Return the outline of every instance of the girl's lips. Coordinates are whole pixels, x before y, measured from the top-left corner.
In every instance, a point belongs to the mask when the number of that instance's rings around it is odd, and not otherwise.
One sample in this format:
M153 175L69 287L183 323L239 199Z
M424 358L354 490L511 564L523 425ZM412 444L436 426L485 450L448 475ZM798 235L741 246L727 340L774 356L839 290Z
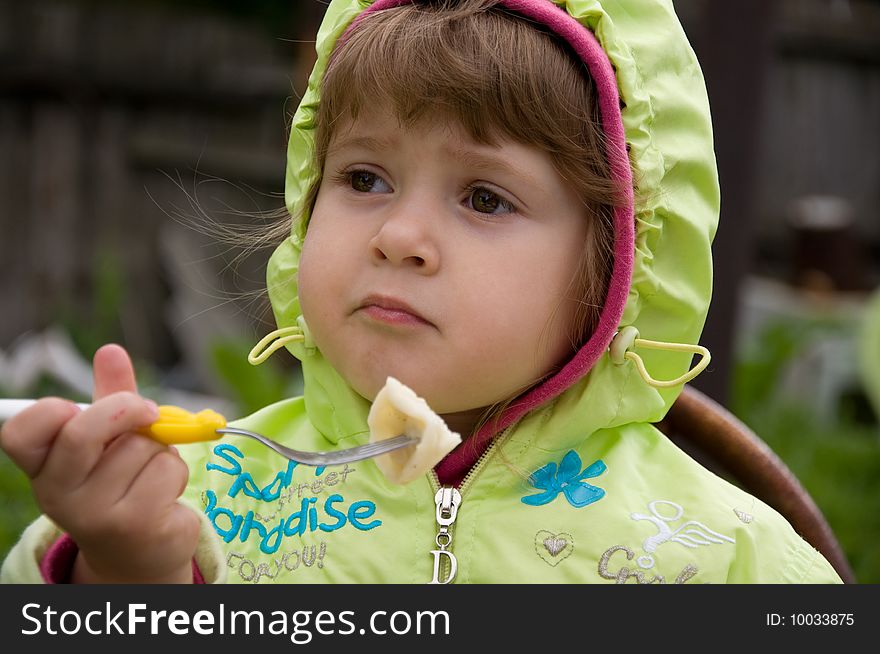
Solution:
M427 322L416 316L405 311L394 309L388 309L374 305L370 305L363 308L362 311L371 318L377 321L397 325L428 326Z
M366 298L359 310L375 321L393 325L410 326L431 326L433 325L404 302L393 298L374 296Z

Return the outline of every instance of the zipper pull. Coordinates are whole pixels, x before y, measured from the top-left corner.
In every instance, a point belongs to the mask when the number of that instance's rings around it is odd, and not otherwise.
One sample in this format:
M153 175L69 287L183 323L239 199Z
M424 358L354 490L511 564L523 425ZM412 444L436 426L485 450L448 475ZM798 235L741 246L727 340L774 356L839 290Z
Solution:
M457 571L457 559L449 549L452 541L452 534L448 531L455 521L462 498L461 493L454 487L441 487L435 495L436 511L436 518L439 528L435 541L439 549L431 550L430 554L434 557L433 578L429 584L449 584L454 578ZM440 580L441 562L444 555L448 557L450 565L450 569L444 580Z

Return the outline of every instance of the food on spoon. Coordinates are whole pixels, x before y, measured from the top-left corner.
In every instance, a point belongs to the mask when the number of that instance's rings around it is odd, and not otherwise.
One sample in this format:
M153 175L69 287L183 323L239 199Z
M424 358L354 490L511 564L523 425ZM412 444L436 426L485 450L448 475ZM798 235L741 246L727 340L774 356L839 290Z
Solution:
M461 442L460 435L450 430L441 417L434 412L423 398L419 397L414 391L393 377L388 377L385 385L376 396L368 416L368 425L370 429L370 442L376 442L404 434L415 438L419 441L416 445L396 450L376 458L376 464L387 479L393 483L405 484L427 473L447 454Z
M159 410L159 419L152 424L140 430L141 433L167 445L189 443L214 440L221 437L215 431L226 426L226 419L218 413L208 408L197 413L192 413L180 407L169 405L160 405Z

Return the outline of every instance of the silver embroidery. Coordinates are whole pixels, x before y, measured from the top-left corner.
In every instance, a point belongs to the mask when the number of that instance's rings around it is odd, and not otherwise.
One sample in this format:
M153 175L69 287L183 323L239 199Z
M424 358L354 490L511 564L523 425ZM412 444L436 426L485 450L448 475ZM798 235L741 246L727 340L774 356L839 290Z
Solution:
M276 567L276 571L274 574L270 572L269 566L265 563L260 563L257 567L256 573L256 577L253 583L258 583L260 578L264 575L272 579L276 577L278 573L278 569Z
M253 562L247 559L243 559L239 567L239 576L246 581L252 581L256 573L256 568ZM249 566L250 570L249 574L244 572L245 566Z
M736 515L743 523L748 524L752 522L754 518L751 514L745 512L738 509L732 509Z
M263 562L255 562L248 559L241 553L229 552L226 559L227 567L235 569L242 580L258 584L263 577L275 580L283 571L291 572L297 569L301 563L307 567L315 565L319 568L323 568L327 545L324 540L318 545L306 545L300 550L295 550L281 553L280 558L273 558L271 563Z
M318 556L318 561L317 565L321 570L323 567L323 560L326 553L326 542L322 541L320 544Z
M598 563L598 573L602 578L615 580L616 584L625 584L630 579L634 579L637 584L667 584L664 575L654 575L649 578L641 571L623 566L616 573L609 571L609 562L613 554L619 551L624 552L627 560L631 561L635 556L635 552L629 548L621 545L614 545L604 552ZM676 578L674 584L683 584L696 575L699 570L696 566L688 564Z
M570 533L555 533L545 530L541 530L536 534L535 541L535 548L537 555L550 565L554 567L569 556L573 552L574 546L574 540Z
M677 584L683 584L689 579L695 576L698 572L698 568L692 564L688 564L677 577L674 583Z
M302 556L302 562L306 567L310 567L314 564L317 557L316 549L315 545L311 545L304 548Z
M298 551L294 551L290 552L285 552L282 557L282 563L287 570L292 571L297 569L300 563L300 556ZM288 563L291 557L295 557L295 561L291 567Z
M568 542L565 538L553 537L544 540L544 545L550 554L555 557L557 555L564 549Z
M617 584L625 584L630 578L634 578L637 584L666 583L662 576L653 576L649 581L643 573L637 570L630 570L627 566L622 567L615 573L609 572L608 566L611 556L618 551L624 551L627 560L631 561L635 555L632 550L624 546L616 545L605 551L599 561L598 568L600 576L606 579L614 579Z

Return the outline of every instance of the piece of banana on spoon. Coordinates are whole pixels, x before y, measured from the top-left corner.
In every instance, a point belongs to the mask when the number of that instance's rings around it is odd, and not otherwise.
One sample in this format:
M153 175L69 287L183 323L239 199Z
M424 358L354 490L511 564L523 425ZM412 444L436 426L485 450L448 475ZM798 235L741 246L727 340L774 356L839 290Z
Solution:
M394 451L376 458L376 465L391 483L405 484L427 473L461 442L461 436L449 429L443 419L431 409L427 402L412 390L393 377L388 377L385 385L376 396L367 419L370 432L370 442L376 442L404 434L419 439L415 446Z

